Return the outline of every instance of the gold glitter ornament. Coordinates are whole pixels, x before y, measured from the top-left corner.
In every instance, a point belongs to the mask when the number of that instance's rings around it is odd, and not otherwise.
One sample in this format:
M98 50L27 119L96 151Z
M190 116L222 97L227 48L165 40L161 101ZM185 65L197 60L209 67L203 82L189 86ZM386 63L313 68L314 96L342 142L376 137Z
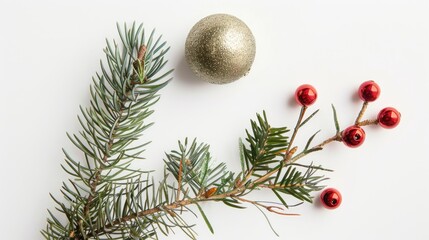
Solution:
M197 22L190 31L187 38L185 46L185 54L187 62L194 73L200 78L211 83L222 84L229 83L239 79L248 73L254 60L256 49L254 36L251 31L245 23L239 19L231 15L225 14L215 14L206 17Z

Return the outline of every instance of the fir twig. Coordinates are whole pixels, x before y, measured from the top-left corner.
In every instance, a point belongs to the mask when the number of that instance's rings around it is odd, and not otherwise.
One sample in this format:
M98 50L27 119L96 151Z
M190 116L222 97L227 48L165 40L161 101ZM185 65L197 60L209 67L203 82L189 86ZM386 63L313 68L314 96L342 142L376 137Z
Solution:
M150 184L142 179L145 172L131 168L131 161L138 158L146 144L132 147L132 144L150 124L145 123L146 118L151 115L153 111L149 109L159 99L157 92L169 82L165 78L171 71L164 72L161 76L157 76L166 62L163 57L168 50L158 39L153 45L153 33L146 42L143 27L133 24L129 30L125 24L123 30L118 26L119 33L121 37L121 45L107 41L106 56L106 62L101 64L102 73L97 75L91 88L91 104L89 108L81 108L83 118L79 117L79 121L83 129L80 135L68 134L69 138L75 146L83 152L83 162L64 151L66 164L62 166L65 171L75 178L69 180L71 187L64 182L62 192L65 199L69 202L69 206L62 203L51 195L56 203L60 206L59 212L65 215L69 222L63 223L51 213L47 228L42 233L46 239L86 239L104 237L111 240L115 236L129 237L134 235L145 236L152 236L155 232L149 229L150 221L143 220L125 224L113 224L116 217L126 217L134 209L142 209L145 203L137 201L136 197L150 188ZM100 227L112 224L112 228L107 230Z

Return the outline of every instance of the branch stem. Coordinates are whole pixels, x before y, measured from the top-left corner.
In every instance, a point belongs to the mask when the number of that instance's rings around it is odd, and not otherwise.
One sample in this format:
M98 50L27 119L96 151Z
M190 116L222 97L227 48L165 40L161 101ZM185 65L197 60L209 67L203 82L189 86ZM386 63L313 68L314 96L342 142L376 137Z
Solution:
M104 169L104 168L101 164L95 171L91 180L90 178L90 185L89 194L86 200L83 210L85 218L90 218L90 209L93 202L96 196L97 192L97 188L100 183L101 179L101 175ZM107 143L106 151L103 153L102 162L107 163L110 152L112 149L116 132L120 126L121 119L125 110L126 110L125 103L127 101L127 98L122 98L120 104L121 106L117 114L116 119L113 119L114 123L111 129L112 135L111 133ZM84 232L83 219L80 219L78 223L79 231L83 235L81 236L76 235L75 238L76 240L81 239L78 237L86 237L89 235ZM146 51L146 46L142 45L139 49L137 58L136 62L144 59ZM127 90L127 95L131 93L132 88L138 83L131 80L131 83Z
M269 211L282 215L295 216L299 214L292 214L275 211L274 208L283 211L283 209L278 207L268 206L259 203L255 201L245 199L240 197L245 191L254 187L262 178L262 177L249 184L247 187L243 185L232 190L228 192L207 197L203 195L198 196L193 198L189 198L173 202L174 203L167 204L138 212L126 216L112 221L112 222L97 230L93 233L89 233L88 236L89 237L100 234L121 224L122 223L131 221L135 219L162 212L170 212L184 207L193 204L200 203L198 202L216 201L227 198L233 198L242 202L246 202L263 207Z
M299 116L293 132L291 138L291 139L288 145L287 149L285 153L284 159L287 161L293 154L294 153L290 154L291 150L291 148L296 137L297 133L299 129L304 116L307 109L307 106L303 105L301 109L300 114Z
M176 201L179 201L180 197L182 181L182 177L183 165L183 158L181 158L180 161L178 176L178 184L176 197Z
M290 160L288 163L293 163L310 153L321 149L326 145L335 141L337 141L341 142L342 140L341 135L342 131L337 134L325 140L319 144L306 151L302 152L298 154L292 158Z
M355 125L360 126L374 125L378 124L378 119L366 119L368 120L364 120L357 123L357 124Z
M85 218L89 218L89 212L92 204L96 196L97 192L97 188L100 182L102 172L104 169L102 165L100 165L96 170L92 181L90 181L90 192L87 198L84 208L84 216ZM111 136L108 140L107 146L106 150L103 155L102 160L105 164L107 162L109 153L111 151L113 144L115 134L119 126L119 121L115 118L115 123L112 127L112 132ZM123 104L117 116L119 120L122 116L124 109ZM83 231L83 219L80 219L78 223L80 231ZM85 235L85 232L81 232L82 235ZM77 235L74 239L79 239Z
M368 101L364 101L364 102L358 115L355 121L355 125L360 126L357 124L359 124L366 110L368 105Z
M242 202L245 202L253 204L253 205L262 207L266 209L267 211L275 213L280 215L293 216L299 216L299 214L295 214L287 213L283 212L285 210L281 207L275 206L269 206L259 203L261 202L246 199L239 197L233 197L233 198ZM281 210L282 212L281 212L277 210Z

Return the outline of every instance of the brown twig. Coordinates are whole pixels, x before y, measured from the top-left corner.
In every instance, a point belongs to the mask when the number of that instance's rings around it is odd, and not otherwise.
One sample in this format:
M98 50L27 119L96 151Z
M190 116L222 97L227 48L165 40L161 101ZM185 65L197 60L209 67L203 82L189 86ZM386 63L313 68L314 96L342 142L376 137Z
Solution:
M378 124L378 119L370 119L362 121L361 121L356 124L357 126L361 126L374 125Z
M263 188L276 189L284 188L297 187L302 187L307 185L305 184L288 184L286 185L282 184L284 185L278 184L260 184L262 185L258 185Z
M288 216L300 216L300 214L290 213L280 212L273 209L281 209L279 210L283 211L285 210L281 207L275 206L269 206L265 208L267 209L267 210L274 213L281 215Z
M176 197L176 201L179 201L180 197L182 181L182 177L183 165L183 158L181 158L180 161L178 177L178 185Z
M299 129L304 116L307 109L307 106L303 105L301 109L300 114L299 116L290 140L287 148L285 153L284 160L287 161L289 157L289 160L293 154L290 153L291 147L293 151L294 148L292 148L295 138ZM296 149L295 150L296 152Z
M287 163L291 163L295 162L301 158L314 151L322 149L324 146L332 142L337 141L342 142L341 133L340 131L339 133L325 140L321 143L304 152L302 152L290 159L291 160Z
M256 201L250 200L243 198L234 196L233 198L242 202L245 202L265 208L267 211L275 213L280 215L291 216L299 216L299 214L288 213L276 211L275 209L277 209L283 211L285 210L281 207L275 206L269 206L262 204L261 203Z
M358 115L355 121L355 125L359 126L358 125L362 118L366 110L368 105L368 101L364 101L364 102Z

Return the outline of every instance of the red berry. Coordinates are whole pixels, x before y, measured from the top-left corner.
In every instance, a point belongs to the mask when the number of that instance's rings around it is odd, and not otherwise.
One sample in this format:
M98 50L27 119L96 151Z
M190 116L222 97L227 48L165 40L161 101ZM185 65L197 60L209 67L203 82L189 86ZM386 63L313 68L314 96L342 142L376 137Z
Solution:
M358 93L360 98L364 101L371 102L376 100L379 96L381 91L379 86L374 81L370 80L365 82L360 85Z
M342 197L340 193L337 189L333 188L327 188L321 193L320 198L322 204L325 208L330 209L334 209L340 206L340 205L342 201Z
M317 97L317 93L316 89L312 86L308 84L306 84L299 86L296 90L295 95L295 99L299 105L307 106L311 105L316 101Z
M401 118L401 114L394 108L390 107L386 107L379 112L378 117L378 122L381 127L389 129L392 128L396 127L399 123Z
M357 126L351 126L347 128L342 132L342 140L346 146L354 148L358 147L364 142L365 138L365 132L361 127Z

